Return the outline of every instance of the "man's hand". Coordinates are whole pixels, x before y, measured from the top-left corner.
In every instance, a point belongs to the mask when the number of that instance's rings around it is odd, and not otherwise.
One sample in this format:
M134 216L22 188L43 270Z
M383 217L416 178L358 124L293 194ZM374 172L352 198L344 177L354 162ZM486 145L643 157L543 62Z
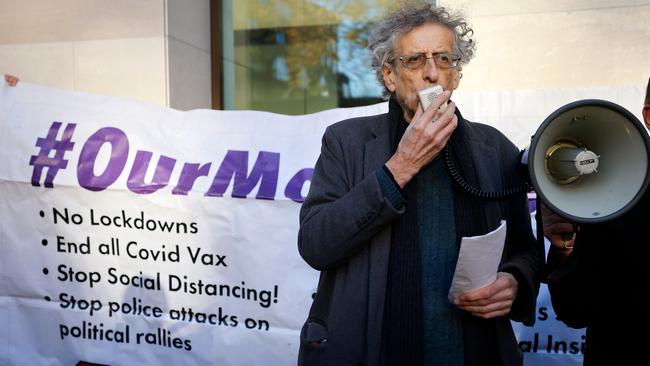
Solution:
M518 282L512 274L504 272L498 272L496 280L489 285L477 290L466 292L454 299L454 303L461 309L467 311L473 315L487 319L509 314L518 291Z
M560 259L564 259L571 253L575 237L575 224L559 216L542 204L541 207L541 216L543 224L543 232L545 236L557 250Z
M19 80L20 79L12 75L6 74L4 76L6 83L10 86L16 86Z
M439 107L450 97L450 91L444 91L429 106L425 112L420 104L417 110L398 145L396 152L386 164L398 184L403 187L426 165L438 155L447 143L458 122L455 112L455 106L454 102L449 102L444 112L439 112Z

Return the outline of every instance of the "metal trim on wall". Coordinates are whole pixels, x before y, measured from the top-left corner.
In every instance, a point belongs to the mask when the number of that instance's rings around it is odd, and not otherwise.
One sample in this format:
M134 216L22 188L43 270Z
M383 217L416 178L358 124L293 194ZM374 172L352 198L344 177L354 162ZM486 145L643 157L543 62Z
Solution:
M210 0L210 15L211 59L211 78L212 100L212 109L223 109L222 86L222 80L223 74L222 65L223 61L222 42L222 4L221 0Z

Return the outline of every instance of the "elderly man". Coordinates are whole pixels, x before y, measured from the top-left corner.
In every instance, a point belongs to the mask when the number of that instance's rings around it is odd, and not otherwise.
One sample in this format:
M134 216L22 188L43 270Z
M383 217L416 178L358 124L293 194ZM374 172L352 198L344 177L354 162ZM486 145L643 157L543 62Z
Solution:
M468 62L474 54L473 32L463 19L444 10L425 3L406 7L390 14L378 22L369 42L375 70L389 102L388 114L346 120L330 126L325 133L310 190L300 212L299 252L307 263L321 272L317 293L301 334L299 365L520 365L522 360L511 326L510 318L532 325L544 252L532 235L525 193L500 201L488 201L471 195L454 183L445 168L443 149L451 148L450 160L466 182L482 190L498 191L519 183L516 171L518 150L507 138L490 126L466 121L449 98L460 81L460 67ZM502 220L508 224L505 245L496 280L485 287L456 296L452 304L447 298L458 255L461 238L485 234L496 229ZM425 111L419 103L418 91L438 84L445 90Z

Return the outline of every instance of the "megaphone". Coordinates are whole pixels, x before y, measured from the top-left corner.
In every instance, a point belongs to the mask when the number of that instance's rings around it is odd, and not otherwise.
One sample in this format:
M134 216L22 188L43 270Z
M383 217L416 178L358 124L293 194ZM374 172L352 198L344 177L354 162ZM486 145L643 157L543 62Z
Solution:
M576 223L594 223L608 221L621 215L634 206L644 193L650 180L649 160L650 154L650 139L642 123L631 113L619 105L603 100L588 99L570 103L558 109L546 118L533 136L530 146L523 154L522 161L527 164L530 181L540 200L552 211Z

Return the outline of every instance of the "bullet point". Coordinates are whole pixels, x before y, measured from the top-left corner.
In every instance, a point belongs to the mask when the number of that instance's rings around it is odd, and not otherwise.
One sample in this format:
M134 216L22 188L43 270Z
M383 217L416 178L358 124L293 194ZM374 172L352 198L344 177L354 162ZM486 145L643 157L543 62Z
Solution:
M43 270L42 270L45 275L47 275L49 271L48 270L47 268L43 268Z
M45 246L48 244L48 241L45 239L42 240L42 245Z
M51 301L50 297L48 296L46 296L44 297L46 301Z
M42 209L39 213L40 216L43 217L45 216L44 210L43 212Z

